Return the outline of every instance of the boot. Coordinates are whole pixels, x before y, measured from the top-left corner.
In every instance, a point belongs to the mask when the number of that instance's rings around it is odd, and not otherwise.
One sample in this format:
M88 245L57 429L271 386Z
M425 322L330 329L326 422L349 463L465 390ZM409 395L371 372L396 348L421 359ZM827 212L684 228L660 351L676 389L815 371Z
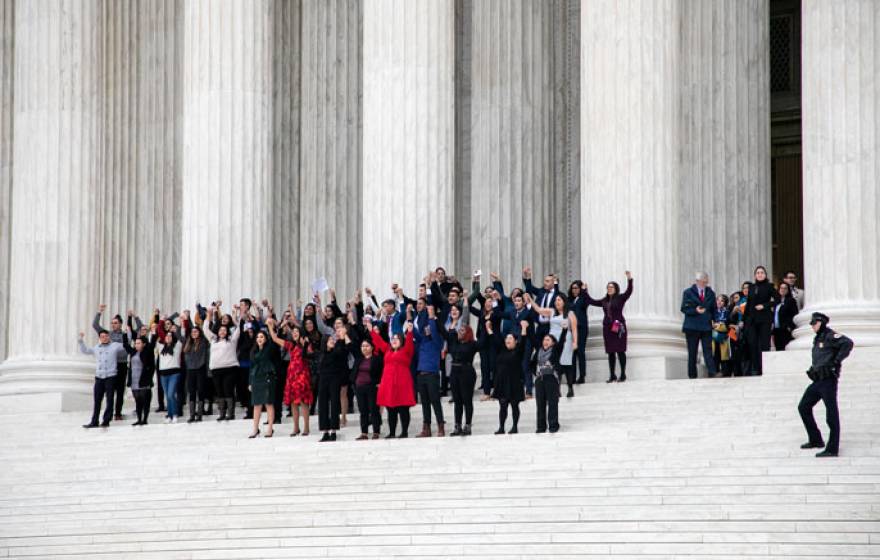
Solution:
M201 423L204 412L204 401L198 401L197 405L196 414L196 421Z
M217 419L218 422L226 420L226 400L221 398L218 402L218 411L219 413Z
M471 431L471 426L470 424L466 424L463 429L462 431L462 435L465 436L470 436L472 432Z
M626 380L626 376L625 372L622 372L619 379L619 382L625 382Z
M235 398L227 398L227 413L226 420L235 420Z
M423 422L423 427L421 432L415 436L418 438L429 437L431 437L431 431L430 424L424 423Z
M453 432L450 433L450 437L457 436L462 436L463 432L460 424L456 424L455 423Z
M202 414L207 415L209 415L207 416L213 415L213 401L208 401L208 404L207 411Z
M196 421L196 404L195 402L190 400L188 403L189 409L189 417L187 421L187 423L192 423Z
M445 423L441 422L438 425L437 433L437 437L445 437Z
M613 373L611 373L609 379L605 382L608 383L612 383L617 381L617 378L615 374Z

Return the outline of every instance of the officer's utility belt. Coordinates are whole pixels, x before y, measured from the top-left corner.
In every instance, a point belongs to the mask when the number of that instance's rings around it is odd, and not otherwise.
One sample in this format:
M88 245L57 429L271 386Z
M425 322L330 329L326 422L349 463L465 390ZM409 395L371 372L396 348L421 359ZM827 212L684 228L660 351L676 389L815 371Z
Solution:
M821 367L811 367L807 372L808 377L813 381L821 381L830 378L837 378L839 375L835 368L828 366L823 366Z

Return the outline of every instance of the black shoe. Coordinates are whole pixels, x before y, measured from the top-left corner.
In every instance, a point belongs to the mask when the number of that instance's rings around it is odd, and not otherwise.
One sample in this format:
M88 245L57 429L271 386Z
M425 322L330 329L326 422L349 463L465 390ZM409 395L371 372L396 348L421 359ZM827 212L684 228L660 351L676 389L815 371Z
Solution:
M617 381L617 380L616 376L612 376L605 382L608 383L612 383Z
M156 413L167 412L166 408L163 406L161 406L155 410Z
M585 378L583 377L581 377L576 380L576 384L585 384Z
M450 433L450 437L463 435L463 433L460 425L455 425L454 430Z
M568 390L566 397L568 398L572 398L574 395L573 387L569 385Z
M250 435L248 437L249 439L253 439L259 436L260 434L260 430L258 429Z
M197 415L195 419L196 422L202 422L203 418L202 415Z
M131 424L133 426L138 426L142 425L142 421L140 420L137 421Z
M549 429L549 433L557 433L559 430L558 426L557 428L551 428Z
M235 418L235 416L233 415L229 415L224 419L227 421L234 420Z
M330 440L330 434L326 432L325 432L321 439L318 441L323 442L331 441Z
M83 424L83 428L90 429L99 427L99 424L95 423L89 423L84 425Z
M330 441L335 441L337 440L337 436L335 432L334 432L330 434Z
M397 435L397 439L404 439L408 438L408 433L406 432L402 432L398 437Z
M187 419L187 423L192 423L196 421L196 420L195 416L190 416L188 420Z
M498 435L503 435L505 432L503 427L501 427L493 434Z
M826 450L823 451L816 454L816 457L836 457L838 456L838 452L834 451L830 451L826 449Z
M395 434L391 433L387 435L386 434L385 439L395 439Z
M517 434L518 432L518 430L516 426L515 426L509 430L508 433L509 434Z
M546 433L546 430L544 429L537 429L535 433L537 434L541 434Z
M472 430L470 425L465 425L462 430L462 435L464 436L468 436L472 435Z
M216 419L216 421L220 422L226 420L226 417L225 412L221 412L219 416Z
M822 448L826 447L824 443L818 443L806 442L800 446L801 449Z
M109 428L110 423L108 422L102 422L100 425L101 428Z
M620 377L619 378L619 382L624 382L626 381L626 377L625 372L623 375L622 373Z

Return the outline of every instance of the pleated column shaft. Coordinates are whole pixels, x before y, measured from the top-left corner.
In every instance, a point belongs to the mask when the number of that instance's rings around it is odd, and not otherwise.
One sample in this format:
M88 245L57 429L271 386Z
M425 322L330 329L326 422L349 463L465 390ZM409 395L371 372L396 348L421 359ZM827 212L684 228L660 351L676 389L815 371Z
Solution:
M717 292L728 294L739 289L740 282L749 278L755 265L771 265L771 221L769 125L769 9L767 0L682 0L681 82L682 132L682 193L678 213L681 223L681 267L680 286L691 285L695 271L707 271Z
M198 297L207 302L220 298L226 303L226 309L241 297L268 298L271 285L272 163L272 112L273 62L272 58L274 2L269 0L189 0L184 5L183 105L183 175L181 305L191 306Z
M804 245L805 311L796 321L802 326L796 332L795 348L809 346L812 336L807 321L812 310L829 314L832 327L851 336L858 346L880 346L880 172L880 33L880 3L870 0L805 0L802 5L803 37L803 73L802 77L804 192Z
M678 212L680 171L679 158L679 0L592 0L581 3L582 72L581 77L581 211L582 265L593 297L602 297L608 280L616 280L625 287L624 270L632 270L635 280L635 294L626 305L626 314L629 326L629 348L636 354L679 354L682 345L678 307L680 262Z
M299 194L300 162L301 4L300 0L275 2L272 110L273 114L272 212L272 301L277 309L283 309L287 303L295 301L300 293L298 286L299 272Z
M385 292L390 281L400 281L411 293L415 288L415 279L421 278L428 269L438 265L451 267L454 260L453 159L454 155L454 52L453 43L454 3L443 0L370 0L364 4L363 76L364 88L363 111L363 241L364 251L363 274L366 285Z
M106 66L105 85L107 104L104 115L106 136L104 166L105 190L102 207L102 275L101 301L108 304L109 313L123 313L131 307L144 316L155 306L168 310L179 302L180 238L181 195L180 190L180 87L178 58L181 54L178 29L182 5L179 0L127 1L105 3L105 62Z
M470 100L472 161L470 197L471 218L470 251L472 267L499 271L504 279L519 284L522 265L531 265L538 274L553 272L568 276L568 246L577 242L569 236L572 219L571 204L578 205L580 201L571 198L572 184L577 186L577 169L572 173L571 157L578 150L566 151L572 106L571 75L579 62L566 51L566 39L576 36L577 18L571 19L568 0L474 0L473 5L471 86L472 96Z
M15 3L15 72L14 113L15 122L10 293L15 294L6 325L15 325L15 335L9 338L9 358L2 368L6 382L27 371L22 382L30 387L47 380L47 389L61 390L65 375L83 371L85 380L95 364L77 356L76 332L88 330L90 313L96 308L101 275L98 231L102 182L103 109L102 42L102 2L95 0L28 0Z
M14 49L15 25L14 14L15 0L0 0L0 322L8 326L11 234L13 130ZM10 329L4 329L0 336L0 362L6 357L9 333Z
M299 278L301 287L308 287L317 276L326 277L342 296L348 297L360 282L362 249L361 140L362 128L360 106L362 92L360 34L362 19L362 0L304 0L302 10L302 91L300 226L299 247L300 257Z

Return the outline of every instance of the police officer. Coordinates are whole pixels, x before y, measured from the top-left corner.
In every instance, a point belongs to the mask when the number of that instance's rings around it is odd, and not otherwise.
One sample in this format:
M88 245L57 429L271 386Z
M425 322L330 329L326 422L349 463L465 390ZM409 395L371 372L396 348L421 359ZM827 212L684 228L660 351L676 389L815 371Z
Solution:
M815 334L812 351L812 364L807 374L812 381L811 385L806 389L798 407L799 412L809 437L809 441L801 446L802 449L819 448L826 448L815 455L818 457L837 457L839 449L840 429L837 396L838 378L840 374L841 363L851 352L853 343L851 339L828 328L829 317L817 312L812 314L810 324ZM827 446L823 442L821 433L812 414L812 410L819 400L823 400L826 410L826 419L830 432Z

